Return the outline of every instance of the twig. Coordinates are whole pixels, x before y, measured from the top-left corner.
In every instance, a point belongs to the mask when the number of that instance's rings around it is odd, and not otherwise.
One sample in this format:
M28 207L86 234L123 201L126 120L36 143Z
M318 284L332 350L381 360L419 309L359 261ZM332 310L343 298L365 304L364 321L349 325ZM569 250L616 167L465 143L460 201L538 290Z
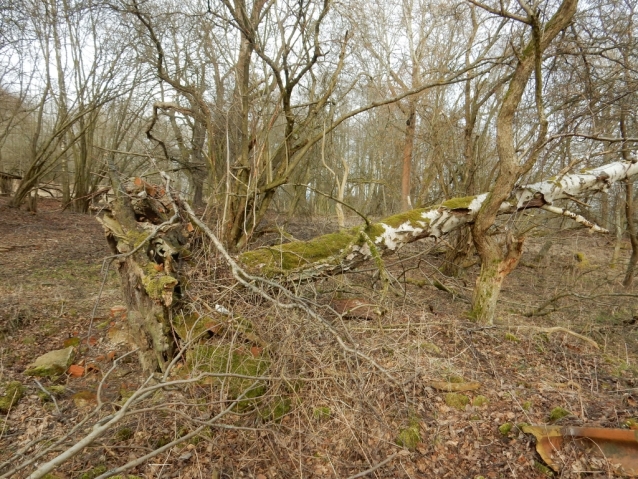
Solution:
M34 381L39 388L46 394L50 397L56 409L58 415L61 415L57 402L53 394L51 394L48 390L44 388L38 380L34 379Z
M239 283L281 308L286 309L294 308L303 310L312 318L322 324L335 338L342 349L349 353L359 357L367 361L389 378L392 383L401 387L401 384L389 371L384 368L373 359L355 348L347 345L337 330L327 321L306 304L302 298L296 296L283 286L277 283L261 277L249 275L235 261L226 250L224 246L207 225L202 222L195 214L190 206L186 201L182 201L183 206L193 223L205 233L225 259L230 266L232 274ZM261 283L278 290L292 302L290 303L282 303L261 288L257 287L255 283ZM353 338L348 338L351 343L354 344ZM341 316L337 312L333 310L336 315Z
M355 479L366 476L371 473L393 460L396 456L400 455L402 451L398 451L372 467L356 474L348 477L347 479Z

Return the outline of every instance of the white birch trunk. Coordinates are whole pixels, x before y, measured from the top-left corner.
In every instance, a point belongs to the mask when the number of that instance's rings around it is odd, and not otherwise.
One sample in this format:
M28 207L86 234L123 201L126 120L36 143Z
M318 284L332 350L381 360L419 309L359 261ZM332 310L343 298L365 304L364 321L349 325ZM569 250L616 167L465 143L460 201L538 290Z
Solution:
M239 258L244 265L270 276L284 275L294 279L305 279L324 273L337 273L351 269L365 261L399 249L404 245L425 238L437 240L448 233L473 221L488 195L484 193L475 197L455 198L433 207L414 210L387 218L375 224L322 236L306 242L295 242L277 246L262 248L244 253ZM501 204L498 214L510 214L524 209L541 208L567 216L599 232L607 231L564 209L553 205L558 200L582 197L596 192L607 191L612 184L638 174L638 160L614 162L597 168L589 169L577 174L571 174L516 188L508 200Z

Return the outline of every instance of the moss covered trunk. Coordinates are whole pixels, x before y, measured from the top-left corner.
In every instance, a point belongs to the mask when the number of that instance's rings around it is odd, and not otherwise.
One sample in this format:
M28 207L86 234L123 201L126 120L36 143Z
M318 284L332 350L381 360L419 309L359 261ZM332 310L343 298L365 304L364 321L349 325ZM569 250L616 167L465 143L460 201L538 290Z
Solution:
M172 313L179 305L181 287L180 272L188 241L188 225L179 221L179 212L175 212L170 198L163 189L149 185L138 179L134 182L123 186L127 194L117 199L112 208L104 209L99 219L105 230L107 242L114 254L114 265L120 275L123 293L128 309L128 324L132 340L137 348L141 365L147 371L163 370L174 354L176 346L171 326Z

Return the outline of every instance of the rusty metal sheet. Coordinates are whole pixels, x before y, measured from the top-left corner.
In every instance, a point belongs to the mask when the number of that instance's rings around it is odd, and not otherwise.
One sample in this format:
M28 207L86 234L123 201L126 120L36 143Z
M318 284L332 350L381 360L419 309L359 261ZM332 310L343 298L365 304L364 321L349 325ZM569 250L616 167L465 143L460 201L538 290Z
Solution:
M563 465L561 453L569 445L573 445L578 452L586 457L604 459L616 472L625 476L638 477L638 430L566 426L541 426L523 426L523 432L535 435L537 442L536 447L538 452L547 465L556 471L560 470Z

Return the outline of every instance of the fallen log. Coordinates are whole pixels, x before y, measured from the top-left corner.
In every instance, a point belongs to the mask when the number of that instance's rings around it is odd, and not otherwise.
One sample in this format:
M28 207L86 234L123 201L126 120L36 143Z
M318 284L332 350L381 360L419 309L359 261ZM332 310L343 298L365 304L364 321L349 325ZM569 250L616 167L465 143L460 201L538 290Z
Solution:
M184 284L183 269L188 257L193 227L189 221L193 211L175 194L171 195L169 179L164 187L153 186L138 178L122 186L126 194L118 196L111 207L104 208L99 218L105 230L107 240L114 254L107 260L114 261L119 272L129 312L128 322L139 350L141 364L146 370L163 369L177 348L171 320L179 307ZM310 240L260 248L240 254L237 258L239 264L253 274L276 278L280 281L307 280L322 274L335 274L353 269L365 261L375 260L382 269L381 257L410 243L427 238L437 241L448 233L473 221L487 197L487 193L482 195L451 199L435 206L417 209L372 223L326 235ZM620 161L576 174L564 175L526 186L517 187L499 209L499 214L509 214L531 208L539 208L569 216L595 231L606 231L581 217L553 204L558 200L575 198L606 190L614 183L638 174L638 161Z
M268 276L280 276L295 280L306 279L323 274L334 274L350 270L371 259L379 259L383 254L396 251L404 245L426 238L438 240L448 233L473 221L488 195L484 193L480 195L451 199L432 207L416 209L384 219L379 222L321 236L308 241L294 242L247 251L239 256L239 261L252 270ZM606 230L567 210L554 205L555 201L581 197L609 189L612 184L638 174L638 160L616 162L596 168L585 170L577 174L564 175L525 186L517 187L506 201L501 204L498 214L508 214L527 209L538 208L569 217L594 231L606 233Z

